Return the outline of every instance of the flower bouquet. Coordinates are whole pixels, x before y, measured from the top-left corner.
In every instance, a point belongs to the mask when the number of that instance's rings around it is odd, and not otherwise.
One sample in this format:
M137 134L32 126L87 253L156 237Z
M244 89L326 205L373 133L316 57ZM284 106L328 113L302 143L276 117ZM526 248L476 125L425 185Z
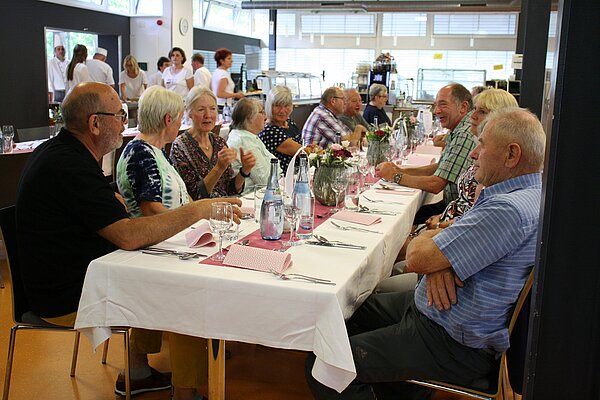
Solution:
M344 172L349 165L348 161L352 156L351 152L348 150L349 142L344 140L341 144L332 144L326 149L314 152L309 155L310 164L316 168L314 177L313 188L315 198L322 204L328 206L333 206L343 199L344 193L336 194L332 187L333 182L336 176Z

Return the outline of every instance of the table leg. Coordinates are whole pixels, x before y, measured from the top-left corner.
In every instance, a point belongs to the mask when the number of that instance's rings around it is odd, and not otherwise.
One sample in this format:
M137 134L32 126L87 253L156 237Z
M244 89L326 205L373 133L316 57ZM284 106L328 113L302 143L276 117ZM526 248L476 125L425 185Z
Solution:
M208 351L209 355L208 360L208 397L212 400L225 400L225 341L218 339L208 339Z

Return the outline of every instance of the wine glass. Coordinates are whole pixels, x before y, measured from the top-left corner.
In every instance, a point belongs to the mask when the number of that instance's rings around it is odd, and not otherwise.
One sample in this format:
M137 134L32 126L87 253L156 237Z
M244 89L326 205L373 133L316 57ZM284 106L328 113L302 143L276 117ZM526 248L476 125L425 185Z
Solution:
M335 208L330 211L333 213L341 210L339 207L339 198L341 193L347 189L348 183L348 179L345 168L344 169L340 169L335 172L332 179L331 188L334 192L336 196L336 201Z
M284 251L291 247L295 246L300 244L300 242L294 240L296 229L297 221L300 215L300 210L296 194L294 193L291 196L285 193L282 197L284 206L284 216L290 225L290 237L287 242L283 243L282 247L277 250Z
M216 202L211 204L211 212L209 221L212 231L219 235L219 251L211 257L212 260L221 262L225 257L222 248L223 237L225 233L233 224L233 212L231 204L226 202Z
M359 159L358 168L359 171L362 176L362 189L366 189L369 186L366 179L367 175L369 174L370 168L369 160L364 156Z

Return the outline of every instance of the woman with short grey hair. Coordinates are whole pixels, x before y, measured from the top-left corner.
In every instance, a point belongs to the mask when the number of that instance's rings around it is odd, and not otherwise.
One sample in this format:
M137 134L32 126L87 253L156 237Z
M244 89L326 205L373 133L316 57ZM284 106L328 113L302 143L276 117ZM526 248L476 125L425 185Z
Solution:
M391 121L384 109L384 107L387 103L388 97L388 92L385 85L374 83L369 89L369 94L370 102L365 108L363 116L369 124L375 124L375 118L377 118L377 125L385 123L391 126Z
M236 159L237 153L228 147L224 139L212 132L217 120L217 99L212 91L204 87L196 86L186 96L186 111L192 122L192 127L175 140L171 149L170 159L182 177L192 198L196 199L208 197L220 197L240 194L243 189L246 175L250 175L254 165L254 157L250 154L244 155L242 164L234 169L231 164Z
M163 153L164 145L173 141L177 136L182 120L184 105L179 95L160 86L152 86L142 93L139 101L138 114L140 132L125 148L117 164L117 186L127 205L127 210L130 217L149 216L164 213L189 203L190 199L183 180L167 159ZM167 333L169 337L170 353L170 362L172 370L172 381L175 399L190 398L197 393L195 389L207 382L207 360L206 339L198 337L191 337L175 333ZM160 350L161 331L151 331L146 335L151 335L153 342L157 342Z
M289 88L283 85L279 85L271 89L266 99L265 108L267 119L264 129L257 135L261 140L267 149L278 158L280 162L281 170L285 173L291 159L301 146L302 138L300 129L298 127L290 117L293 108L292 101L292 94Z
M277 157L270 153L257 135L264 127L265 119L265 112L262 103L257 99L248 97L240 100L235 104L232 114L231 130L227 141L227 145L238 153L237 158L231 163L234 169L242 165L242 160L248 153L252 154L255 159L255 164L251 174L245 175L245 186L243 194L251 193L256 185L265 185L269 177L270 169L270 160Z

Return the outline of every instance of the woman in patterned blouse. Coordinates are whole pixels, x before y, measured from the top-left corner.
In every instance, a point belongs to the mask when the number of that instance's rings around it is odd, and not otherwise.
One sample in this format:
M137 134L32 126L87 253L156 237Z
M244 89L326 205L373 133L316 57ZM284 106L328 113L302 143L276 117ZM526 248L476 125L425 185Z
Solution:
M255 158L251 152L242 153L241 162L241 167L235 172L230 165L237 157L236 151L228 147L224 139L212 132L217 120L217 102L214 93L208 89L197 86L191 90L186 99L186 110L192 121L192 128L178 137L172 144L170 157L172 162L184 181L188 191L193 199L209 197L222 197L240 194L244 188L245 180L244 176L249 176L255 164Z
M460 217L472 207L476 199L478 192L478 183L475 179L473 165L457 179L457 185L459 193L459 197L448 204L446 208L442 214L430 217L426 222L428 229L445 228L454 222L454 218ZM479 133L478 129L489 113L508 107L518 107L518 104L513 95L504 90L498 89L488 89L477 95L475 102L475 109L471 117L471 131L476 137Z
M265 127L258 135L261 140L267 149L280 160L281 171L286 172L291 159L301 146L302 138L300 130L290 117L292 110L292 95L289 87L277 85L271 90L266 98L265 109L267 119Z

